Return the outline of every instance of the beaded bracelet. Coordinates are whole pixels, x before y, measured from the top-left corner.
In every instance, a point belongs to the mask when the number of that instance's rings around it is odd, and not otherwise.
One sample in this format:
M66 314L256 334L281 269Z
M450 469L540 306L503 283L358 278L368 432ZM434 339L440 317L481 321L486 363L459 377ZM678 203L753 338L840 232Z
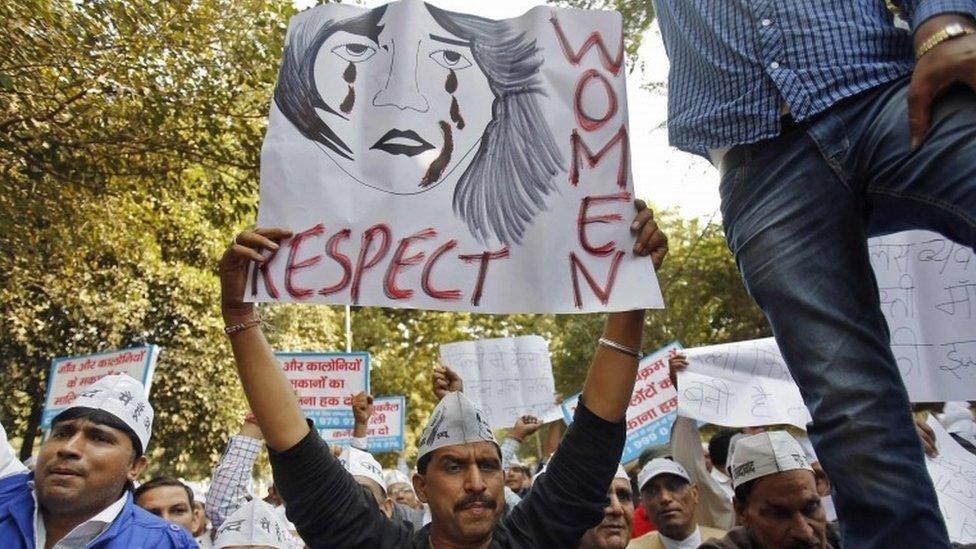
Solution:
M611 340L604 337L601 337L598 341L599 345L619 352L639 360L643 357L642 353L638 350L626 346Z

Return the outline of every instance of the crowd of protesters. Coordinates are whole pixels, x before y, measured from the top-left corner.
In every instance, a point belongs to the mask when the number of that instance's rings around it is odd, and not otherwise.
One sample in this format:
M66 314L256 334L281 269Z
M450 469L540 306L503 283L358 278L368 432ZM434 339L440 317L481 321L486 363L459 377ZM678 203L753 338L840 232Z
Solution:
M845 546L831 497L832 486L806 436L774 426L718 431L705 444L697 422L681 416L674 421L669 445L648 449L636 464L619 464L625 434L624 419L636 379L644 311L611 313L594 351L574 420L566 429L559 421L544 426L536 417L522 416L499 443L476 405L464 395L463 380L447 366L434 367L432 392L438 401L417 444L418 454L412 470L402 458L395 469L384 469L367 450L366 426L372 413L372 396L362 392L351 399L355 425L350 446L328 446L303 416L293 392L257 322L252 305L241 300L248 264L289 234L280 229L261 229L238 236L221 261L224 314L229 327L229 338L250 411L228 441L204 497L174 477L143 478L154 413L139 382L125 375L109 375L97 381L56 418L31 472L16 460L4 434L0 456L0 526L6 546L67 548L80 547L398 547L777 548ZM641 251L660 265L667 243L647 209L640 203L634 229ZM971 408L963 402L946 405L942 420L961 444L973 448L976 425ZM252 488L255 463L266 445L275 479L263 500ZM521 441L546 427L545 449L534 466L517 460ZM937 452L931 431L919 423L915 444ZM679 354L668 360L672 385L688 362Z
M123 374L108 375L86 389L53 422L31 470L18 460L0 428L0 546L49 549L230 547L421 548L814 548L949 547L945 524L921 456L940 451L928 426L914 419L893 357L865 247L866 236L911 228L928 228L971 247L976 241L976 6L972 0L768 2L726 0L711 2L653 2L672 67L669 79L669 129L674 146L709 158L720 171L724 229L749 291L761 306L813 418L808 434L776 425L717 431L682 416L675 420L668 445L647 450L637 464L621 464L626 415L641 354L644 311L611 312L594 350L572 424L549 423L537 463L518 460L520 442L544 427L536 417L521 417L500 444L480 411L464 392L463 380L447 367L435 367L433 389L438 401L417 443L416 462L385 470L365 448L372 396L362 393L352 399L356 428L351 446L329 446L304 417L264 335L253 305L242 300L249 266L261 263L290 232L265 227L238 234L220 261L222 315L250 412L225 448L204 496L174 477L144 478L155 416L141 383ZM661 266L668 242L641 201L633 225L634 251ZM976 454L976 423L969 403L946 403L939 418L957 444ZM266 446L274 484L263 499L251 488L255 462ZM679 355L670 360L673 385L687 362Z

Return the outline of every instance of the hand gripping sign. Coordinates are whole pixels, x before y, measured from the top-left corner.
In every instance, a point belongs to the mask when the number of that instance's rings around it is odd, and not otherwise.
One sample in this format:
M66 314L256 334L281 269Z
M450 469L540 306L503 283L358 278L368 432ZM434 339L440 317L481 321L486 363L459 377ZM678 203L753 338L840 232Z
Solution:
M370 10L344 4L321 5L295 16L290 23L262 151L259 226L282 226L295 232L261 268L252 270L247 298L256 301L292 301L500 313L529 312L584 312L659 307L663 306L651 259L629 253L633 240L628 227L635 214L630 170L621 19L620 13L537 7L518 18L498 21L444 10L417 0L401 0Z

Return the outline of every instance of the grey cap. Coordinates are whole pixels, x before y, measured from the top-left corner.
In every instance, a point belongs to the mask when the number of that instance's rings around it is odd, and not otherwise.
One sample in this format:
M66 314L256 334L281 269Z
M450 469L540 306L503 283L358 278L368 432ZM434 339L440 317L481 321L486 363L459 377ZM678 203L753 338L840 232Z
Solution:
M448 392L434 409L425 427L418 443L418 459L435 450L443 447L480 442L490 442L500 448L485 417L484 413L475 406L473 402L460 392Z
M732 458L731 470L734 488L738 488L741 485L752 480L777 473L800 469L804 469L812 472L812 468L809 463L806 454L798 441L786 431L769 431L742 438L736 444Z

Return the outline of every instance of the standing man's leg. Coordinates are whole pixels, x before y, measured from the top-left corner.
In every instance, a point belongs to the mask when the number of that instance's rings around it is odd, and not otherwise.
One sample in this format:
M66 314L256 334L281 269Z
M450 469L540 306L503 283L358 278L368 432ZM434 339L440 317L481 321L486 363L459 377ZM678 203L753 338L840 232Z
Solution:
M931 481L924 467L922 449L912 426L908 399L888 343L887 328L879 306L878 293L867 253L865 203L837 171L838 166L825 160L818 145L802 127L787 130L779 138L731 150L725 160L721 187L723 220L729 245L734 253L748 289L768 317L781 350L814 418L809 433L833 486L847 548L938 547L949 545Z

